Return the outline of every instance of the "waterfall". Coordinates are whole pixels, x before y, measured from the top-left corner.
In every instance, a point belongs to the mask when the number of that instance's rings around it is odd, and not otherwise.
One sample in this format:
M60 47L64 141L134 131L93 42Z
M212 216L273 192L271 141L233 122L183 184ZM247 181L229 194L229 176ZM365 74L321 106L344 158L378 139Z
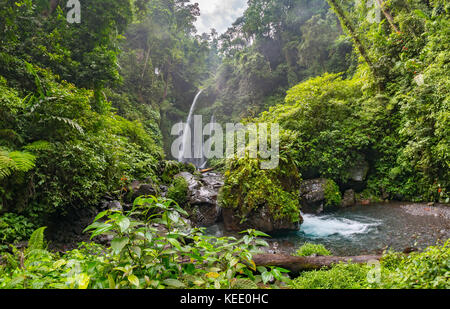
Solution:
M197 159L198 160L191 158L185 158L185 148L188 143L191 144L189 141L192 137L192 133L189 129L189 128L193 129L192 120L195 109L195 107L199 97L203 90L200 90L195 97L191 107L190 110L185 126L183 130L183 134L182 143L178 159L179 162L190 163L192 163L198 167L199 167L199 162L195 162L199 160ZM192 145L190 145L191 147L191 152L192 150Z

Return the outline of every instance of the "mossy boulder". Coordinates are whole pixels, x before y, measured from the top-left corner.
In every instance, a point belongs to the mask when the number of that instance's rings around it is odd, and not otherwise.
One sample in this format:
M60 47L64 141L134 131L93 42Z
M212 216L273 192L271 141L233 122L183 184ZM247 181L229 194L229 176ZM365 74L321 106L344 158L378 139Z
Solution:
M219 203L223 210L225 229L236 231L250 228L259 230L268 233L272 233L281 230L298 230L302 221L299 202L297 195L300 176L294 163L287 151L281 148L278 168L265 170L260 168L260 160L247 158L236 159L230 162L225 177L224 185L219 194Z
M318 214L324 212L325 209L332 207L341 205L342 198L340 193L339 188L336 183L332 180L323 178L315 179L307 180L303 181L300 187L300 199L303 213L307 213Z

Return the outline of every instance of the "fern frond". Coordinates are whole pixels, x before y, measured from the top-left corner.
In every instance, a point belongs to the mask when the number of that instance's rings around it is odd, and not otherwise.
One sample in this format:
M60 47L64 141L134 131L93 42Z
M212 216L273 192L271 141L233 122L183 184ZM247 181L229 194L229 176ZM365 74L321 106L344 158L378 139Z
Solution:
M32 152L44 151L51 150L53 147L52 143L45 141L37 141L24 147L25 150Z
M15 167L17 171L26 172L27 172L35 167L35 164L36 156L30 153L17 151L9 153L9 157L14 161Z
M10 176L15 168L15 164L14 162L9 156L7 152L0 150L0 179L2 179Z
M44 230L45 232L46 227L41 227L32 233L28 243L27 253L29 253L38 250L43 250L44 248Z
M78 131L80 134L84 134L84 130L82 128L78 123L73 120L64 117L54 116L50 116L51 119L61 122L63 122L66 124L67 124Z

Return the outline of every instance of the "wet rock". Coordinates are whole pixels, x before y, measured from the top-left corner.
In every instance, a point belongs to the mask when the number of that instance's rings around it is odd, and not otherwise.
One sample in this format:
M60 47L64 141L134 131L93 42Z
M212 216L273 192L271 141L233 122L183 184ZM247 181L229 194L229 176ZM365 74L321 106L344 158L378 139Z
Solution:
M174 176L174 178L181 177L182 177L187 181L188 185L188 190L191 191L198 189L201 185L199 180L197 180L193 174L187 172L183 172Z
M356 182L362 182L366 180L367 175L369 171L369 165L365 160L361 160L356 162L354 166L349 170L351 180L355 181Z
M133 195L132 199L134 200L139 197L144 196L155 196L157 195L157 191L153 185L151 184L140 184L137 190L133 190Z
M102 210L112 210L123 211L123 208L120 202L118 201L109 201L111 202L104 201L102 205Z
M217 199L219 190L223 185L223 179L222 175L215 173L211 173L203 174L201 177L197 178L193 175L187 172L182 172L174 177L182 177L188 182L188 201L189 207L187 210L189 214L189 218L195 226L208 227L213 225L218 222L221 216L221 209L218 204Z
M219 219L221 215L221 209L218 205L214 205L205 203L206 204L198 204L192 207L190 211L190 220L197 226L204 227L208 227L214 225Z
M306 213L315 214L319 214L324 211L325 199L325 190L327 182L327 179L320 178L318 179L306 180L301 183L300 190L300 199L302 208L302 212Z
M356 203L355 191L351 189L347 190L346 190L343 196L342 203L342 207L350 207L355 205Z
M162 197L166 197L167 195L168 189L170 188L166 187L168 186L160 185L159 190L160 188L160 194Z
M276 220L271 216L267 207L261 207L256 210L251 212L246 218L246 220L242 223L240 217L238 217L233 209L223 209L224 228L228 231L235 231L239 232L248 229L255 229L267 233L272 233L284 231L295 231L299 230L301 222L296 222L294 223L287 219L281 220Z

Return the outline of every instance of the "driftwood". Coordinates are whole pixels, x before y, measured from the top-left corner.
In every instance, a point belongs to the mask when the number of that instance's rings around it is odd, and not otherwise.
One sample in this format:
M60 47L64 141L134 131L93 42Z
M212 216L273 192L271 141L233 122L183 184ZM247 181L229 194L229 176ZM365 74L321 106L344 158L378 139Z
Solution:
M381 255L365 256L342 257L328 256L304 257L299 257L277 254L262 254L253 256L253 260L257 266L275 266L287 269L294 273L298 273L302 271L316 270L318 269L331 267L333 264L337 264L341 262L347 263L350 262L358 264L363 264L372 261L378 261L381 259Z
M206 173L211 171L215 169L213 168L210 168L206 169L200 170L200 173Z

